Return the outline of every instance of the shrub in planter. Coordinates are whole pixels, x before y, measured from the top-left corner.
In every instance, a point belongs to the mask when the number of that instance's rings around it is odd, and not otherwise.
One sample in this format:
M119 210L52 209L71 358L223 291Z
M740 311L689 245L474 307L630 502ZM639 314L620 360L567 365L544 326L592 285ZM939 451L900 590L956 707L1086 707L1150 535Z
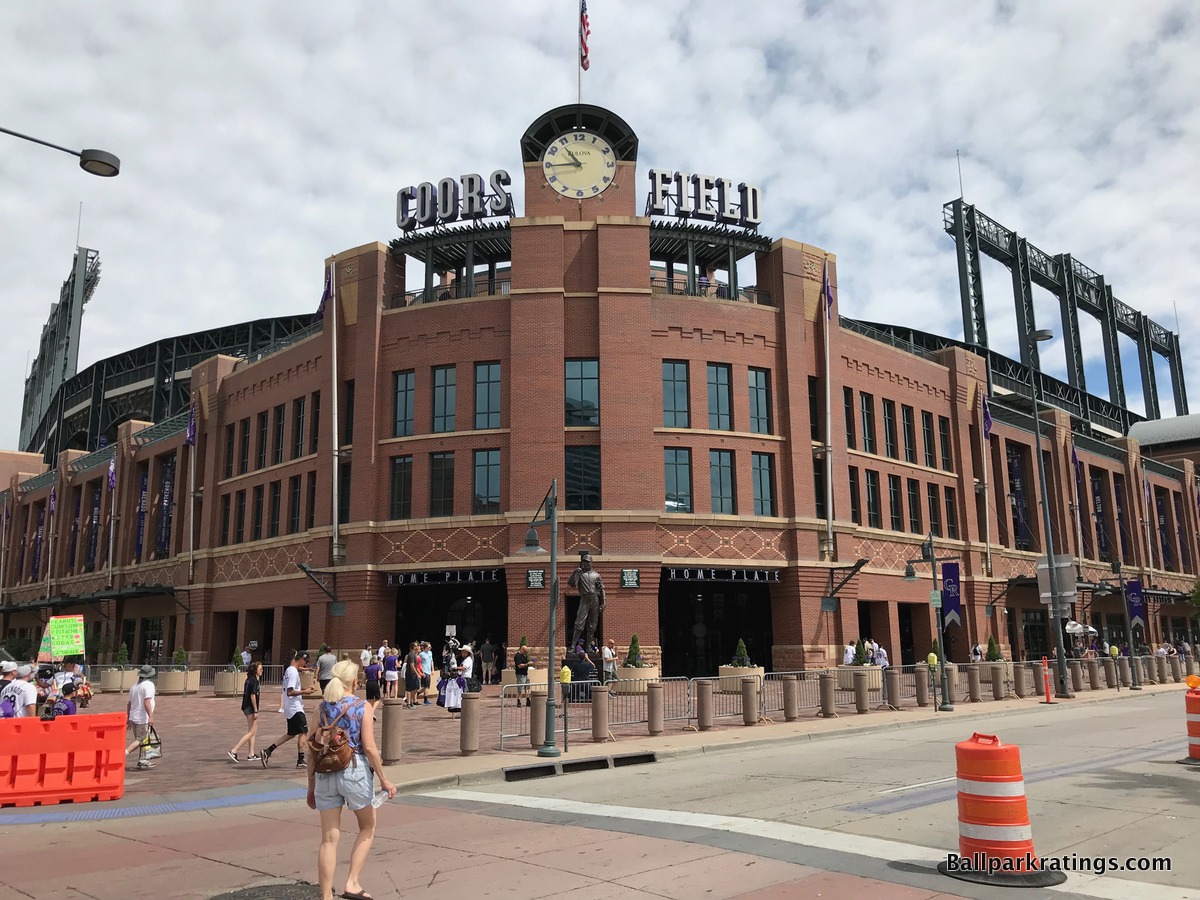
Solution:
M661 670L647 662L642 652L638 635L634 633L631 637L629 649L623 662L618 668L618 680L612 684L610 689L615 693L645 693L647 680L659 679Z
M1001 654L994 635L990 635L988 640L988 644L985 659L990 662L994 662L1001 661Z
M731 667L740 668L752 668L754 665L750 659L743 639L739 638L734 655L730 663Z
M173 653L173 663L176 670L186 670L187 666L187 653L185 649L180 647Z
M118 648L116 663L117 667L122 669L126 668L129 662L129 654L127 646L123 641Z
M761 680L765 675L765 669L761 667L756 667L750 658L743 639L739 639L731 663L726 666L719 666L717 689L719 693L741 693L741 678L749 676L756 676Z

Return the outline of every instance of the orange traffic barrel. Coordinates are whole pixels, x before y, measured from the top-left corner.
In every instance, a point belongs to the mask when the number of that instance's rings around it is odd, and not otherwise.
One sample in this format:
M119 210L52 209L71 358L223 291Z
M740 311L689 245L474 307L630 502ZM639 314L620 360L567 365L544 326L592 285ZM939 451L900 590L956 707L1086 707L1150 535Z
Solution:
M952 855L937 867L944 874L970 882L1006 886L1043 887L1065 882L1065 872L1047 869L1034 850L1019 751L1017 745L1006 745L995 736L975 733L969 739L956 745L956 768L958 795L959 856Z
M1200 677L1191 674L1186 680L1189 689L1185 696L1186 725L1188 740L1188 756L1177 762L1187 765L1200 766Z

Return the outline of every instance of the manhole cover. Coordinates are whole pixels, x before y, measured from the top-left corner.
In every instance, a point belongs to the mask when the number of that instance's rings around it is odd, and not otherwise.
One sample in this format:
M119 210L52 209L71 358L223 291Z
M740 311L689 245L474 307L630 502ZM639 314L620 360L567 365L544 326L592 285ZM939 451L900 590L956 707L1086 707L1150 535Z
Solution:
M250 887L214 896L211 900L320 900L320 888L314 885L294 884L278 884Z

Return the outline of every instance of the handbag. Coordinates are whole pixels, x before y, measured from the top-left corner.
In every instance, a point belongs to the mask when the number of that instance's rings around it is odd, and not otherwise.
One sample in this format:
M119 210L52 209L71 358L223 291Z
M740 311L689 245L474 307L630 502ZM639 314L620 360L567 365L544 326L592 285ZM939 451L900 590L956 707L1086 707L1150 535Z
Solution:
M438 681L437 689L438 695L436 705L444 708L446 704L446 693L447 679L444 678Z
M146 760L160 759L162 755L162 742L154 726L150 724L147 735L142 739L141 746L141 759Z
M473 676L467 680L467 684L466 691L473 693L480 692L482 689L482 685L480 681Z
M315 770L319 773L328 774L343 771L353 764L357 766L353 744L347 731L337 724L347 712L359 705L362 701L357 701L344 707L333 720L326 724L321 724L308 737L308 747L314 758ZM321 712L321 721L325 716L324 706Z

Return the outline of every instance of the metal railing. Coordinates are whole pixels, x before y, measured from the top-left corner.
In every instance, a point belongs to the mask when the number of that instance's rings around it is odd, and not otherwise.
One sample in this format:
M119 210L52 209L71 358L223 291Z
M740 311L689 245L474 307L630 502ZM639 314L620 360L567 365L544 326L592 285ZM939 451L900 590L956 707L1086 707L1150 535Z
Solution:
M477 281L472 292L468 293L469 282L457 282L418 289L392 295L385 307L389 310L470 297L507 296L511 290L511 280L499 278L490 283L486 279Z
M707 297L718 299L730 299L757 305L772 306L770 293L753 286L737 289L735 296L731 296L729 285L722 282L698 283L689 288L688 279L682 276L671 279L664 277L651 277L650 284L652 293Z

